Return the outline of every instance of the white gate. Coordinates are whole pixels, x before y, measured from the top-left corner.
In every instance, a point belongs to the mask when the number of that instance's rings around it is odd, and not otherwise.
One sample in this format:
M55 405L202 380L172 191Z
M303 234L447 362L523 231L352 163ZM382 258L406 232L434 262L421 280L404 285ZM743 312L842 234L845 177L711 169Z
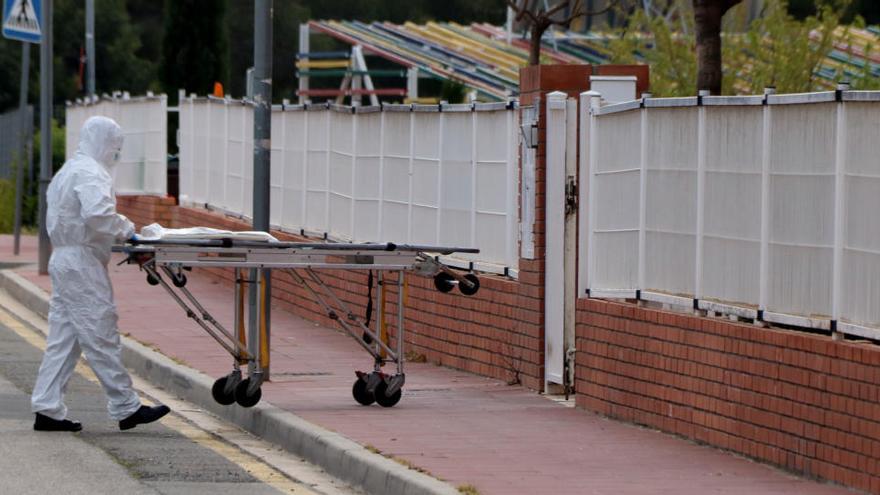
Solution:
M546 210L545 311L545 388L546 393L570 392L573 375L574 342L576 283L577 173L577 102L560 91L548 94L546 112L547 117L546 136Z

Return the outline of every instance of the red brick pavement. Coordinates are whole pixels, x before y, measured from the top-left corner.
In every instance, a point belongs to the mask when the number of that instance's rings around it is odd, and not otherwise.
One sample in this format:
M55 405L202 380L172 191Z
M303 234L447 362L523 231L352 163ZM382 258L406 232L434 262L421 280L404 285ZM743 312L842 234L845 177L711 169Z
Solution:
M843 488L817 483L708 447L656 432L603 418L592 413L560 405L520 387L431 364L408 363L403 400L392 409L356 405L350 391L356 369L369 369L372 360L348 337L332 329L322 328L279 309L272 314L272 382L264 385L263 399L314 423L424 469L456 486L472 483L482 495L537 494L629 494L662 493L693 494L719 493L742 494L818 494L851 493ZM212 376L219 377L231 369L231 358L181 312L161 288L149 286L135 266L112 266L111 275L114 282L122 332ZM231 288L193 272L188 286L221 321L231 322ZM49 291L48 277L38 276L34 267L19 268L19 273ZM11 237L0 235L0 261L8 261L7 245L11 254ZM35 258L35 249L25 251ZM33 238L24 244L33 247Z

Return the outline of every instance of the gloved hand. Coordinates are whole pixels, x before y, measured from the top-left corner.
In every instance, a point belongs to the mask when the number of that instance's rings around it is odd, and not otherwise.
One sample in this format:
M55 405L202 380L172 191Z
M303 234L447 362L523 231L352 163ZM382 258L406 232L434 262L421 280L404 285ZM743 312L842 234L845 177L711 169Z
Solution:
M131 238L136 234L136 229L134 223L129 220L123 215L119 215L125 222L125 226L122 231L120 237L122 239L127 240Z

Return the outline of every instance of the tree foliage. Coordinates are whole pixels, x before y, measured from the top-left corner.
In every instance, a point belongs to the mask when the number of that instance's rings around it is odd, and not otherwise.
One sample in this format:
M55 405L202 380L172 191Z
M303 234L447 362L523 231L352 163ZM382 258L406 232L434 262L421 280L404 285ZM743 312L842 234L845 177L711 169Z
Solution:
M165 0L165 15L163 49L160 77L165 92L172 96L180 89L201 94L206 94L212 91L215 82L227 83L229 79L228 62L229 58L228 31L226 23L227 0L200 1L192 0Z
M126 90L135 94L158 88L156 69L156 45L145 45L142 40L146 39L147 26L140 24L150 15L161 16L161 7L149 0L96 0L95 19L96 51L96 90L100 93L109 93L118 90ZM84 94L83 85L80 76L81 56L84 45L84 2L80 0L54 0L54 44L55 105L61 105L67 100L72 100ZM0 112L18 105L21 43L0 37L0 61L8 76L0 79ZM29 102L36 102L39 97L39 45L31 45L31 71L29 79ZM134 11L138 16L137 23L131 19Z
M816 76L835 40L849 45L853 42L849 25L841 24L850 0L837 0L820 4L816 14L799 20L790 14L786 0L766 0L763 15L753 21L744 32L726 29L723 35L723 69L722 94L760 94L766 86L775 86L778 92L802 92L826 89L838 79L849 79L855 89L880 88L880 83L867 65L846 75L842 66L837 68L835 73L823 79ZM638 61L650 64L652 93L659 96L687 96L696 94L696 58L693 16L667 18L647 15L644 11L637 11L630 18L627 27L617 30L609 46L613 63L634 63ZM727 25L736 25L743 16L736 6ZM864 26L864 21L856 15L853 26ZM869 45L865 48L868 53L877 53L877 47Z

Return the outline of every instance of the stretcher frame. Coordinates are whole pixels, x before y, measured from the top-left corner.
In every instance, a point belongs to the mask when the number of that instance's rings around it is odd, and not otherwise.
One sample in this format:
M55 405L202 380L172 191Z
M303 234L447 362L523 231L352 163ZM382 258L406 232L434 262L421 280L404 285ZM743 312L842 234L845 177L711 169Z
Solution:
M333 321L373 357L373 372L356 371L357 379L353 387L353 395L360 404L368 405L374 401L385 407L391 407L399 401L405 380L404 364L406 272L434 277L436 289L446 293L457 285L465 295L473 295L480 287L475 275L458 273L439 261L439 256L457 253L478 253L477 249L435 246L384 244L346 244L247 241L222 238L186 240L133 240L113 250L128 255L122 263L136 264L147 273L148 284L161 286L184 311L192 319L233 357L233 371L218 379L212 391L216 401L226 405L236 402L243 407L251 407L260 400L262 384L269 368L269 302L267 298L267 276L270 271L282 270L307 291ZM232 333L210 313L186 287L185 271L197 268L232 268L234 272L234 329ZM378 309L375 329L369 327L369 314L361 319L317 274L322 270L342 270L369 271L372 291L372 272L377 272L375 303ZM385 331L386 275L389 271L397 274L397 337L395 349L389 345ZM383 373L382 366L392 362L396 367L394 375ZM247 365L247 378L242 378L242 365ZM245 290L252 285L258 287L256 291ZM249 293L253 304L247 304L246 299ZM256 308L256 314L245 309Z

